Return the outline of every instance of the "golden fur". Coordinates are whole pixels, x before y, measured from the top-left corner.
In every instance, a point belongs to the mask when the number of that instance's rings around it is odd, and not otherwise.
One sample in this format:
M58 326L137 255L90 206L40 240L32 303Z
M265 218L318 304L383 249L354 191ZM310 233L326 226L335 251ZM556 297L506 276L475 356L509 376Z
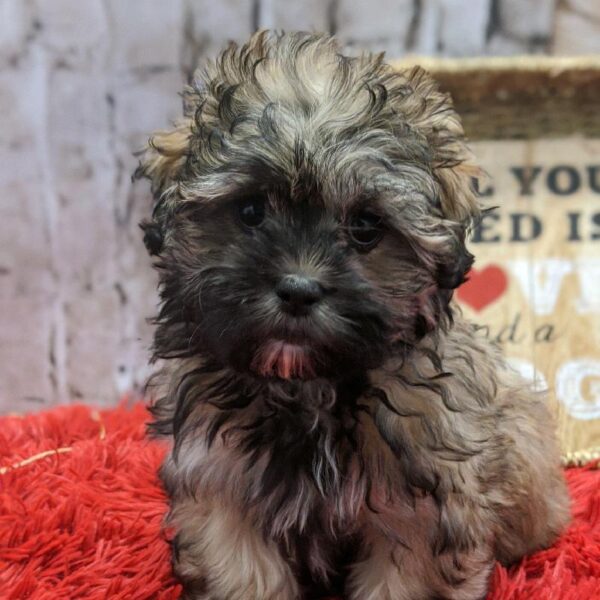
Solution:
M191 600L299 600L315 582L328 591L342 573L347 599L356 600L483 599L495 558L507 564L551 543L569 519L569 503L561 471L552 420L542 396L536 394L507 366L499 350L477 334L452 305L451 297L472 262L464 244L467 228L480 211L470 180L479 173L464 142L460 122L448 99L421 69L396 73L379 56L341 57L334 41L325 36L301 34L274 36L261 32L242 48L232 45L185 90L186 115L172 131L154 135L138 171L150 179L157 201L153 220L144 225L148 246L158 257L162 299L154 355L168 360L155 410L157 433L174 436L174 447L161 472L173 506L169 521L177 530L173 564ZM250 353L276 327L293 327L279 313L265 281L292 268L322 281L324 289L335 289L303 331L322 351L323 371L305 381L266 379L252 372ZM368 253L355 253L336 228L361 206L375 207L387 222L386 236ZM224 208L249 189L264 196L273 233L242 234ZM279 225L281 242L272 244Z

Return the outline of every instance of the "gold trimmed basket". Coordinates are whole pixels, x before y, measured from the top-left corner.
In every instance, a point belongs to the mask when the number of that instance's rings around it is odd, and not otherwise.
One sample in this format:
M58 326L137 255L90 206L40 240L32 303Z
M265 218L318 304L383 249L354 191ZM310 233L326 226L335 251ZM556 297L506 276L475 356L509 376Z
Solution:
M546 137L562 137L578 134L588 137L600 137L600 57L592 56L563 58L532 56L504 58L440 59L411 56L391 63L398 68L406 68L418 64L431 73L439 82L442 89L451 94L457 111L461 115L467 136L470 140L503 139L525 139ZM575 103L578 110L572 111Z
M420 65L438 81L442 91L450 93L478 162L491 179L481 182L482 203L493 210L469 244L477 259L470 280L472 293L485 297L484 290L495 290L492 301L475 302L459 290L456 295L467 318L486 327L490 337L502 344L508 357L522 364L525 376L539 375L549 390L548 401L556 413L564 466L575 466L600 458L600 393L600 350L600 287L600 244L600 56L558 58L534 56L502 58L441 59L409 56L391 63L400 70ZM536 338L537 332L551 329L555 337L551 342Z

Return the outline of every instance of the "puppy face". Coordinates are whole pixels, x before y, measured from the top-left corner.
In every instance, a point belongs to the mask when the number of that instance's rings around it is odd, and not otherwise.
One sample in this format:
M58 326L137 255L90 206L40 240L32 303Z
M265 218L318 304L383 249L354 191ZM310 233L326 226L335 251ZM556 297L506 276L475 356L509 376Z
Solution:
M159 256L162 302L156 338L156 354L165 357L204 354L236 370L271 379L334 377L377 366L390 354L407 351L418 339L444 322L452 289L461 283L472 259L464 247L465 226L478 209L469 184L474 171L467 164L460 126L448 103L422 71L395 73L377 57L344 58L330 38L300 34L271 38L263 32L240 49L233 46L186 91L187 116L173 131L154 135L139 171L151 179L157 202L153 221L143 225L149 250Z

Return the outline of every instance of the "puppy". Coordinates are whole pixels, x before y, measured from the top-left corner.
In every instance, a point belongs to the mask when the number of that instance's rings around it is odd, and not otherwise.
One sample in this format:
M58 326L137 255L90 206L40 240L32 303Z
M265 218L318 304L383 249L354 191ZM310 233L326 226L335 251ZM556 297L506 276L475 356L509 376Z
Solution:
M349 600L483 599L495 559L507 564L552 543L568 521L569 506L551 419L545 405L506 364L499 350L477 334L452 305L453 290L463 281L473 259L465 247L465 234L480 210L470 182L477 173L464 142L462 127L449 99L421 69L395 72L378 56L344 57L331 37L305 34L272 35L261 31L242 47L232 45L184 91L185 115L173 130L154 134L137 173L150 179L156 202L152 219L141 225L160 274L161 307L155 332L154 359L164 359L162 390L153 404L155 433L173 438L172 450L160 472L172 504L167 522L174 528L173 561L188 600L293 600L340 592Z

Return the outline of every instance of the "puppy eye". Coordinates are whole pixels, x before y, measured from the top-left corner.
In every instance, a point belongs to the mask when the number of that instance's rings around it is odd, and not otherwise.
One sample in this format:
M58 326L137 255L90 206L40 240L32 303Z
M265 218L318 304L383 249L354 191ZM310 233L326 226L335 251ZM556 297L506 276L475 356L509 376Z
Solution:
M265 217L265 203L263 199L257 198L247 198L249 199L244 199L238 203L237 209L239 218L243 226L247 228L256 228L262 223Z
M368 250L374 247L380 241L383 236L384 231L383 224L381 217L367 211L361 211L354 214L350 220L348 228L348 234L354 244L362 250Z

